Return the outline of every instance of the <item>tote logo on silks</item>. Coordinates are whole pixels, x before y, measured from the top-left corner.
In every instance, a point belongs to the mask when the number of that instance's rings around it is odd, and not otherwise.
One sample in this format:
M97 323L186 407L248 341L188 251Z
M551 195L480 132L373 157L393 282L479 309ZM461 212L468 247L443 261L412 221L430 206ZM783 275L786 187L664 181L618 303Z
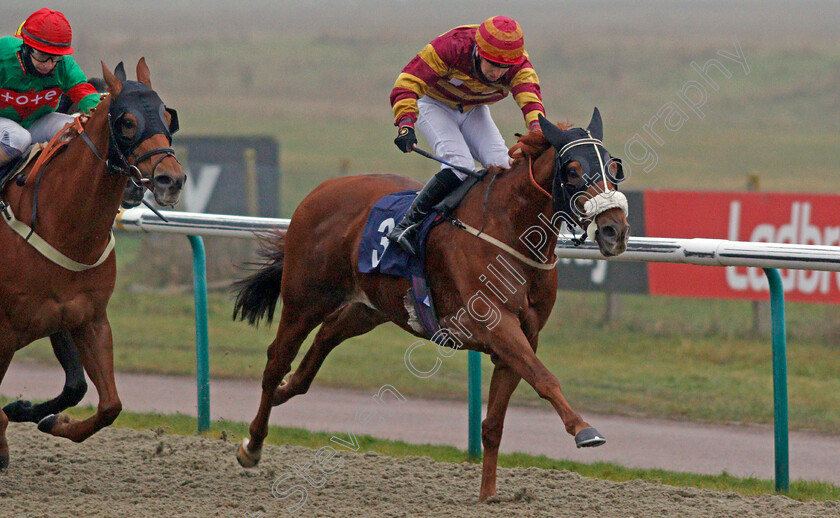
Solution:
M33 89L28 92L16 92L12 90L4 89L0 89L0 110L11 107L24 119L43 106L47 105L56 107L62 91L58 86L47 90L41 90L37 92Z

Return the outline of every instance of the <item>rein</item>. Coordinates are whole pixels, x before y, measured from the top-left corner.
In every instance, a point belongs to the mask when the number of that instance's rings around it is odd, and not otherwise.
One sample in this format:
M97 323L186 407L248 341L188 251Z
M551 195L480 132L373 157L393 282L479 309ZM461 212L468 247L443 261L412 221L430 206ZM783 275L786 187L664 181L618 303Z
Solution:
M559 261L559 257L555 257L554 263L542 263L532 260L509 245L494 237L483 232L484 223L481 229L477 229L456 218L444 216L452 225L494 245L508 253L525 264L534 268L542 270L551 270L555 268ZM482 213L482 222L484 222L486 210L487 200L494 181L502 174L507 171L502 171L492 177L485 193L484 202ZM552 196L536 182L533 175L532 164L532 160L529 156L529 176L533 185L540 191L550 198Z

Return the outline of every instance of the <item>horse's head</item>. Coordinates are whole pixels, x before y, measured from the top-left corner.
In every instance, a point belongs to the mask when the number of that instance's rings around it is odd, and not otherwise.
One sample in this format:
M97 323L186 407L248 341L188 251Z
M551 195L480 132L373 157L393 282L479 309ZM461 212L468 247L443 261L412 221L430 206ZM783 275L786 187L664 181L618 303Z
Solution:
M156 202L164 206L172 206L177 202L186 177L171 147L172 134L179 128L176 110L166 107L151 85L149 70L143 57L137 64L137 81L126 80L126 74L121 62L112 74L102 62L103 76L111 97L108 115L110 132L109 163L115 168L127 172L133 181L141 182L153 192Z
M597 242L603 256L615 256L625 251L630 228L627 218L627 200L618 190L618 184L625 179L620 159L611 157L602 142L603 134L602 122L599 110L595 108L590 124L586 129L579 128L561 129L540 115L539 121L544 135L555 150L554 170L552 188L553 211L569 224L578 226Z

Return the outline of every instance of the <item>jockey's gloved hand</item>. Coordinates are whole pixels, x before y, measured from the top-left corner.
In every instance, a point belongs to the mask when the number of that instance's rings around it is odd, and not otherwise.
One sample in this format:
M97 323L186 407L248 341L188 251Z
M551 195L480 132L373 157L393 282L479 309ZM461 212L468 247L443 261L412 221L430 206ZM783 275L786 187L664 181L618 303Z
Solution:
M410 126L406 125L399 128L398 137L394 141L398 148L405 153L410 152L415 144L418 142L416 137L415 130Z

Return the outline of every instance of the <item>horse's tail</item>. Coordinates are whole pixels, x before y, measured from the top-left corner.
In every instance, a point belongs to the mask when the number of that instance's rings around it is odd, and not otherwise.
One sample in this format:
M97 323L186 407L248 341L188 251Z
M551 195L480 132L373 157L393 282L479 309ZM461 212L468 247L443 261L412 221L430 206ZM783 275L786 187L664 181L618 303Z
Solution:
M260 247L259 255L266 260L261 263L250 263L259 266L251 275L234 283L231 290L237 294L234 306L233 319L248 320L249 324L256 326L262 318L266 316L268 324L272 322L277 301L281 292L281 284L285 252L284 247L286 230L279 230L271 234L259 238Z

